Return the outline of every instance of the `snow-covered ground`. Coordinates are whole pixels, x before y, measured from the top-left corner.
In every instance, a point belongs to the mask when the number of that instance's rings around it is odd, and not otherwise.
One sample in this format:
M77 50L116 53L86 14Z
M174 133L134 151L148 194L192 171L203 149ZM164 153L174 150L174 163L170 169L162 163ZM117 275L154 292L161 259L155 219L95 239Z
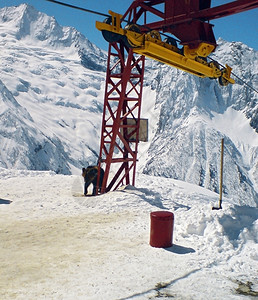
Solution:
M6 300L13 299L98 299L208 299L254 299L258 294L258 282L257 277L258 263L257 208L248 206L237 206L229 199L223 199L223 210L211 210L212 206L217 206L219 195L199 186L176 180L138 174L136 187L129 186L124 189L95 197L82 197L83 184L81 175L57 175L53 172L25 171L9 170L0 168L0 299ZM150 212L159 210L171 211L175 215L173 246L167 249L150 247L149 243L150 229Z

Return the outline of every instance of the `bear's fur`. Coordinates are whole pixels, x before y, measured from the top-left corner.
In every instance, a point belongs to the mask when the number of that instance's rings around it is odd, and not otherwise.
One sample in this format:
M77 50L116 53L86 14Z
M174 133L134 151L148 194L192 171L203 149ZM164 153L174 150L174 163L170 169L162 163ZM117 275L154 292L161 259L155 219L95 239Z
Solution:
M88 192L87 189L91 183L92 185L93 183L93 190L92 195L94 195L98 194L96 193L101 191L101 188L103 180L104 175L104 171L101 167L100 170L99 187L97 187L98 168L98 166L89 166L86 168L82 168L82 175L84 178L84 183L85 181L84 188L84 195L86 196Z

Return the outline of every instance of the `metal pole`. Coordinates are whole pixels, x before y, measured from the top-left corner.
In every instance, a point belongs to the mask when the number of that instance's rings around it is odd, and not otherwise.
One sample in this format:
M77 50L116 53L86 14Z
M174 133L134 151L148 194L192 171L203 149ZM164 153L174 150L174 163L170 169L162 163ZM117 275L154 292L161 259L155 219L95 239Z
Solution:
M219 204L219 208L222 209L222 194L223 178L223 164L224 148L224 138L222 138L221 141L221 161L220 176L220 193Z
M219 207L212 207L212 210L217 210L222 209L222 195L223 179L223 164L224 148L224 138L222 138L221 141L221 155L220 172L220 185L219 202Z

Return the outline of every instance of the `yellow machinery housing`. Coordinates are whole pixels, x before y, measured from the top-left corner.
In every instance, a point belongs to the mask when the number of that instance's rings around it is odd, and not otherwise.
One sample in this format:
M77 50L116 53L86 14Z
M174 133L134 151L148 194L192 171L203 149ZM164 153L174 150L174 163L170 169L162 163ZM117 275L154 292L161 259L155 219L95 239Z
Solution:
M103 22L96 22L96 26L98 30L102 31L104 38L109 42L116 42L121 40L136 53L140 54L182 70L197 76L200 77L218 78L220 84L224 86L235 82L231 77L231 68L227 65L221 69L220 68L218 63L214 61L208 63L206 57L214 50L214 46L206 43L202 43L195 49L190 49L186 44L181 50L173 43L173 39L166 39L162 42L159 31L151 31L147 33L141 33L139 25L134 24L128 25L123 29L121 26L121 21L122 15L109 11L111 17Z

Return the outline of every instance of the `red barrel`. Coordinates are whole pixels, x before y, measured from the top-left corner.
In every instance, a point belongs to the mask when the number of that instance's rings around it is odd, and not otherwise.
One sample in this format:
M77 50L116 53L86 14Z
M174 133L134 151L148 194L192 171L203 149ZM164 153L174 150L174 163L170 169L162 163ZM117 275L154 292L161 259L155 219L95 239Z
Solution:
M167 248L172 246L173 231L174 221L174 214L170 212L166 211L157 211L155 212L151 212L150 215L151 220L150 239L150 245L153 247L163 248Z

